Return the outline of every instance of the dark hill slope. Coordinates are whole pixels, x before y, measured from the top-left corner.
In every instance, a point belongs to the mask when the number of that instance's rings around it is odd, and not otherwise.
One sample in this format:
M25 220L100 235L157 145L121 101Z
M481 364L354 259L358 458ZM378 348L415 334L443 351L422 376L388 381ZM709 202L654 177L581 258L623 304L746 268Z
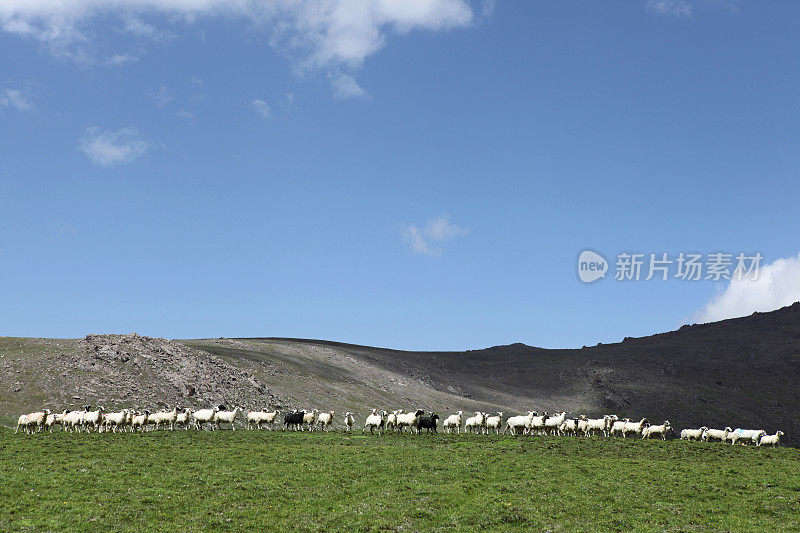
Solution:
M800 443L800 387L800 303L780 310L710 324L685 326L677 331L574 350L549 350L517 344L463 352L411 352L315 340L286 338L169 340L132 336L90 336L82 340L0 338L0 416L10 416L42 406L60 408L87 403L117 406L201 405L236 402L248 407L267 406L319 408L358 412L361 417L370 407L437 410L524 412L529 409L594 414L610 412L636 419L645 416L654 421L670 420L675 427L715 426L752 427L786 431L787 442Z

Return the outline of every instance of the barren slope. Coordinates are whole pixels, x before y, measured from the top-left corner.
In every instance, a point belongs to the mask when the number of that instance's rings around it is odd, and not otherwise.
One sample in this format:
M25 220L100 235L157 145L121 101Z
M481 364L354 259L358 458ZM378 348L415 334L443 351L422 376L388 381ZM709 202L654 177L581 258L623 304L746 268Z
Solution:
M7 416L45 405L58 407L87 403L107 405L205 405L237 402L244 406L313 407L362 413L369 408L421 407L427 410L450 411L458 409L515 412L531 409L553 411L564 409L573 414L613 412L623 417L670 420L674 426L762 427L768 431L785 430L789 442L798 442L800 423L794 414L800 409L800 303L780 310L704 325L686 326L677 331L576 350L546 350L518 344L464 352L409 352L303 339L211 339L172 341L134 336L91 336L81 340L0 339L0 415Z

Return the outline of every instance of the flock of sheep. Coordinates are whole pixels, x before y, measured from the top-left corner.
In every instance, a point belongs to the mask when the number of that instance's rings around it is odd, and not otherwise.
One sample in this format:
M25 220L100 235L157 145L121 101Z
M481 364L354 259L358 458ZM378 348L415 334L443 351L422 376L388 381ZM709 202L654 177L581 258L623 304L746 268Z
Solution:
M56 425L69 432L121 432L184 428L202 429L207 426L211 429L219 429L226 423L235 431L237 419L242 412L248 429L274 428L281 412L277 410L243 411L239 406L230 411L223 406L197 410L176 408L155 412L126 409L109 413L101 406L93 410L87 405L81 410L54 413L47 409L37 412L24 414L19 417L15 433L22 431L32 433L48 430L52 432ZM593 435L667 439L672 430L669 420L654 426L645 418L637 422L619 418L615 415L606 415L601 418L589 418L585 415L568 419L566 411L552 415L530 411L526 415L512 416L504 420L502 411L492 415L478 411L465 419L463 411L447 416L442 425L446 432L459 434L463 432L480 434L503 433L530 435L589 436ZM436 432L440 417L434 413L427 414L422 410L409 411L397 410L390 412L374 409L366 418L361 432L404 432L407 427L411 433ZM710 441L777 446L783 433L779 431L769 436L764 430L732 429L728 427L722 430L702 427L697 429L682 429L679 437L684 440ZM333 426L335 411L287 411L283 417L283 430L329 430ZM352 432L355 424L355 415L348 411L343 418L345 431Z

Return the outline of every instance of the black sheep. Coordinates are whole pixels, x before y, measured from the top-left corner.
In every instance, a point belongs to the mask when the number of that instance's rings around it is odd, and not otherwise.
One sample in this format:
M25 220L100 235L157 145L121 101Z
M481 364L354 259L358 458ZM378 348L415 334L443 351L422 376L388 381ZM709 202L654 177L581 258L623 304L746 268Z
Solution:
M424 428L429 434L432 429L434 433L438 433L437 430L437 421L439 420L439 416L434 413L427 416L420 417L418 427L418 434Z
M299 411L295 410L286 413L284 417L284 430L292 429L296 429L302 427L305 411L303 410Z

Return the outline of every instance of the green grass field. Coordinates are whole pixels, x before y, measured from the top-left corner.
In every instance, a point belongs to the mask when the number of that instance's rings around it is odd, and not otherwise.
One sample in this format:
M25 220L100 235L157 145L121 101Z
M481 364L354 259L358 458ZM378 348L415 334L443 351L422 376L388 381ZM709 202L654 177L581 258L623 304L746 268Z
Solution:
M5 430L0 435L0 530L239 530L246 529L357 530L399 530L474 529L578 531L589 530L800 530L800 451L788 448L762 449L698 443L544 437L448 436L383 436L255 431L153 432L144 434L14 435Z

